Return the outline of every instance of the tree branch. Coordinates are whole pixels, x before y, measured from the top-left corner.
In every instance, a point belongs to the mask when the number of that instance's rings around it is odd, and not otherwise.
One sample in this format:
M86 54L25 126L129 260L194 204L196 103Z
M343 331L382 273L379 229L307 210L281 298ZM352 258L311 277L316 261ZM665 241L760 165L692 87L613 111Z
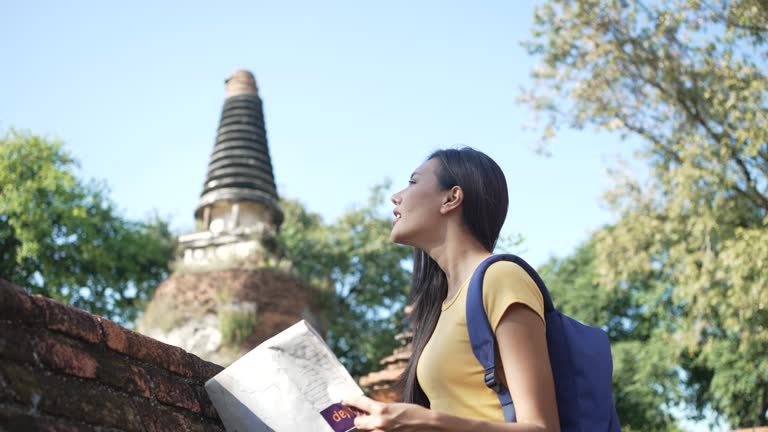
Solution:
M736 191L742 194L759 207L768 210L768 198L757 190L750 172L743 160L738 157L737 149L724 143L724 135L714 131L698 110L689 104L689 100L684 97L685 86L681 78L683 73L669 74L673 79L674 90L667 89L660 83L646 76L636 68L629 67L632 62L617 62L623 71L631 77L651 86L681 107L688 118L701 126L710 138L716 143L727 146L730 156L739 168L746 182L745 190L735 186ZM635 51L639 49L659 64L656 54L637 46L634 40L629 39L625 41L632 44ZM623 44L619 42L619 47L628 58L637 58L637 53L632 57L623 49ZM731 136L728 141L735 142ZM668 58L669 62L677 59ZM618 37L617 42L622 41ZM662 147L664 151L668 150Z
M728 26L740 29L749 31L755 33L759 33L768 32L768 27L765 26L749 25L742 24L731 19L725 14L709 4L707 1L702 1L701 4L711 11L719 19ZM762 7L764 13L768 13L768 7L762 2L758 1L758 6Z

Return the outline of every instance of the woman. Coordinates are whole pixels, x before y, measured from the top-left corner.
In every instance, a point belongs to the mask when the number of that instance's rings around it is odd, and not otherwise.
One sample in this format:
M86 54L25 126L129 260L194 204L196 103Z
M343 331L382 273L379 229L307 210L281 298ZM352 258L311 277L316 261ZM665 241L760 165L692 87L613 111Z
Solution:
M466 328L466 293L470 277L477 266L492 253L507 213L508 199L506 180L499 166L489 156L470 148L438 150L412 174L407 187L392 196L394 219L391 235L392 241L415 247L412 290L414 339L412 356L403 377L404 403L381 403L363 396L344 401L347 405L370 413L355 418L355 427L367 431L560 431L554 387L546 344L543 299L534 282L521 267L508 261L496 262L487 269L483 285L483 302L497 341L497 363L504 367L501 375L508 384L515 407L517 423L506 423L497 395L484 384L482 367L473 354Z

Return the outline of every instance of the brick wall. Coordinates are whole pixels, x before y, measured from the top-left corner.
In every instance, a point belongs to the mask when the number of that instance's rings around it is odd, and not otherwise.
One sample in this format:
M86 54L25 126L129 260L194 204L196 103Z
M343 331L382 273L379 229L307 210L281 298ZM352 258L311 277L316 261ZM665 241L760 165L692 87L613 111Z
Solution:
M130 331L110 321L40 296L32 296L0 278L0 431L33 431L37 430L64 431L224 431L223 426L203 388L204 382L222 369L180 349Z

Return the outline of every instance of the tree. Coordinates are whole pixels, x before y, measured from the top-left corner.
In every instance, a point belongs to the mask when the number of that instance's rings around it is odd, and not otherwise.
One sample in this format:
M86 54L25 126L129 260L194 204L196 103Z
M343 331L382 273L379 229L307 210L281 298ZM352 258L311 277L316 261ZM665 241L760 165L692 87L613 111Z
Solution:
M360 376L377 369L379 360L390 354L397 344L393 336L404 329L403 309L406 304L410 282L410 272L405 266L412 250L389 241L391 218L382 214L379 210L385 201L384 193L387 188L386 184L374 187L367 204L347 211L332 223L326 224L319 215L308 211L297 201L283 200L281 204L285 217L280 234L280 245L298 275L318 289L322 296L322 304L328 320L327 342L353 376Z
M92 182L85 183L75 175L76 162L58 141L53 141L25 132L11 130L0 139L0 276L31 292L47 296L125 324L132 322L159 283L166 277L174 246L167 222L155 217L145 222L131 221L120 216L107 196L106 187Z
M638 155L650 165L650 175L646 181L618 174L615 186L605 195L608 203L620 217L618 224L596 236L599 283L621 294L636 281L653 281L642 287L646 307L662 317L653 334L655 341L669 345L683 386L680 400L694 406L699 414L709 406L735 426L768 425L768 126L766 60L766 36L768 32L768 8L758 0L657 2L609 0L549 0L537 9L529 52L542 62L533 72L534 84L521 99L547 118L543 136L549 139L562 125L620 132L624 136L638 138L643 146ZM640 351L637 362L652 360Z
M617 292L598 284L595 238L591 237L576 248L572 254L563 258L551 258L539 270L549 289L555 306L560 310L586 324L601 327L607 332L611 341L614 364L613 384L618 414L624 431L678 431L675 420L664 407L672 401L669 389L677 384L676 378L667 374L670 366L666 363L668 348L653 337L653 332L661 318L652 310L642 307L645 303L643 286L648 282L635 281L633 288ZM644 353L646 359L652 356L657 357L656 361L643 363L636 361L639 353ZM649 386L648 383L664 383L664 386Z

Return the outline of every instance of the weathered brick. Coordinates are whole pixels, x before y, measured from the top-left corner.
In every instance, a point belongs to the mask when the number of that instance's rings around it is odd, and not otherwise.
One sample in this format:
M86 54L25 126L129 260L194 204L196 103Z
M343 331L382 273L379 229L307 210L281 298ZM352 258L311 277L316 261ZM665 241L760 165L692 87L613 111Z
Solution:
M0 357L21 362L35 363L34 353L34 349L30 339L30 329L24 327L18 324L0 323Z
M193 432L223 432L226 430L222 427L205 421L201 421L194 419L188 418L188 431Z
M222 426L211 424L205 424L204 427L204 432L226 432L225 428Z
M9 400L13 399L12 398L11 392L9 387L2 375L1 373L0 376L0 401Z
M34 344L39 358L42 363L52 369L83 378L95 378L97 374L97 370L99 366L96 359L88 350L93 348L84 344L50 333L39 333L35 338Z
M99 316L97 319L101 324L104 330L105 339L107 346L116 351L174 372L179 375L201 383L206 381L223 370L221 366L205 361L194 355L189 353L178 347L164 343L124 328Z
M96 430L91 426L59 418L54 418L43 416L37 413L31 413L27 410L14 406L0 404L0 432L36 431L45 432L95 432Z
M151 398L151 381L147 370L139 365L133 364L112 351L108 351L98 356L99 366L97 373L97 378L99 381L127 392L127 393L140 396L147 398Z
M96 319L101 325L104 331L105 341L110 348L116 351L127 354L131 347L129 342L130 334L128 330L121 327L113 322L103 318L102 316Z
M220 421L218 414L213 404L210 400L207 393L202 385L193 385L193 390L196 394L199 402L202 414L207 417L213 419Z
M164 368L184 377L191 377L195 376L196 367L190 355L180 348L166 344L121 327L107 319L99 318L104 330L107 346L114 350L132 357Z
M94 426L102 426L118 428L127 431L142 431L142 424L133 409L129 397L116 393L93 381L84 382L77 379L41 373L30 368L17 365L0 363L0 371L8 382L16 400L32 409L46 413L78 420Z
M106 388L95 384L88 386L81 383L73 386L71 382L67 383L56 382L47 388L41 403L41 407L44 411L64 416L68 416L82 420L89 424L119 428L130 431L141 431L141 422L132 409L129 398L120 394L110 391Z
M178 378L171 376L167 376L161 372L153 376L154 388L155 396L157 400L166 404L186 409L196 413L200 413L200 405L198 401L197 396L190 385Z
M27 431L38 430L36 423L36 418L32 415L26 413L24 409L21 409L15 406L0 403L0 431L4 432L19 431Z
M130 364L125 358L99 345L88 345L76 340L71 340L56 334L41 330L31 335L37 349L38 357L42 364L56 371L62 371L68 374L84 378L95 378L102 383L115 387L128 393L148 398L151 396L151 381L145 369L139 365ZM23 340L29 345L28 337ZM0 337L0 347L2 343L2 337Z
M98 430L88 425L76 423L59 418L37 417L34 429L28 429L43 432L95 432Z
M192 359L194 366L195 364L194 372L192 378L198 382L204 384L208 380L219 373L224 369L223 367L214 363L203 360L193 354L188 354Z
M13 413L13 414L6 412L6 408L0 404L0 432L31 431L35 431L39 430L36 424L35 418L30 415L26 415L22 413Z
M93 343L98 343L101 339L101 331L95 316L89 313L71 306L66 305L51 299L37 295L30 297L42 312L47 328Z
M43 394L43 386L37 373L28 367L20 365L0 361L0 374L7 386L12 398L23 405L32 408L36 408Z
M0 279L0 320L8 320L14 322L27 322L29 323L42 321L41 316L31 298L27 293L4 279Z
M168 409L166 409L161 406L139 398L133 398L133 404L138 415L141 419L146 432L153 432L176 431L188 430L189 426L189 421L183 415Z

